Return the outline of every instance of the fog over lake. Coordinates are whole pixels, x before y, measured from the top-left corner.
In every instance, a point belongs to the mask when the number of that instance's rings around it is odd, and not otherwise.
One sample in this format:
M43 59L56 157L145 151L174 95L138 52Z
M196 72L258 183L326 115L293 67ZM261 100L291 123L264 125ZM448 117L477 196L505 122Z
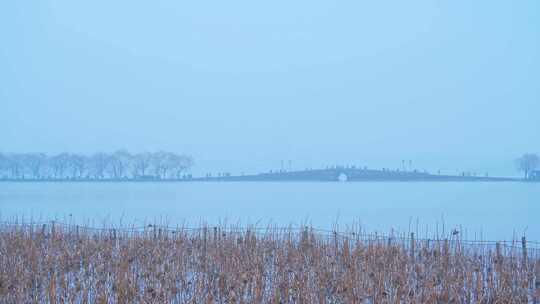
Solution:
M270 223L281 226L309 224L319 228L331 229L333 224L339 224L341 228L359 221L367 231L389 233L391 228L402 232L417 231L420 236L433 236L438 228L441 233L443 224L447 232L456 228L468 239L512 239L514 231L518 237L524 234L531 240L540 240L539 204L540 190L539 184L519 183L428 183L401 182L329 183L220 182L154 183L150 182L122 183L0 183L0 200L2 221L24 216L26 220L53 219L100 226L104 223L118 225L121 221L127 225L158 222L166 222L172 225L182 224L197 225L204 221L210 225L225 221L231 224L257 224L263 227Z
M367 230L387 232L392 228L408 231L418 221L421 232L461 225L468 238L511 238L514 231L540 241L539 211L540 183L503 182L499 183L369 182L362 183L146 182L104 183L103 179L169 179L173 170L150 156L162 151L189 156L189 165L177 170L176 177L225 176L348 166L442 174L523 178L528 172L516 170L515 160L526 153L540 154L540 1L451 1L411 2L284 0L262 2L243 0L219 1L105 1L44 0L40 1L0 1L0 179L27 179L21 183L0 182L0 212L3 219L28 218L88 220L99 225L104 218L113 223L166 219L172 223L227 220L234 222L288 225L308 222L321 228L361 221ZM122 173L110 173L109 156L122 149L131 152L114 160L122 165ZM530 175L540 180L540 172Z
M35 3L23 1L4 1L0 6L0 35L3 39L0 55L0 105L0 152L90 153L109 152L124 148L134 152L163 150L191 154L196 160L193 172L258 172L279 168L280 160L291 160L297 169L338 164L352 164L392 168L399 167L401 160L412 160L415 168L455 173L465 171L498 175L520 175L513 168L513 159L527 152L540 152L540 90L540 9L538 1L510 2L460 1L423 3L337 2L302 0L293 2L281 0L263 3L241 0L208 3L165 0L158 3L98 0L89 2L60 0Z
M540 0L488 1L229 0L225 1L41 0L0 0L0 302L7 303L403 303L540 303L540 4Z

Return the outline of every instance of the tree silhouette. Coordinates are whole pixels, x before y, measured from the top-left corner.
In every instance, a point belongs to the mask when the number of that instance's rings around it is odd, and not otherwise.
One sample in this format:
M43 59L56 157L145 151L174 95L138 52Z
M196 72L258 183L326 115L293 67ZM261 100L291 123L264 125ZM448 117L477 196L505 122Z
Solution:
M529 178L530 173L536 169L540 166L540 159L538 155L530 153L527 153L520 157L521 158L516 159L516 166L518 170L523 172L524 173L524 177L525 179Z

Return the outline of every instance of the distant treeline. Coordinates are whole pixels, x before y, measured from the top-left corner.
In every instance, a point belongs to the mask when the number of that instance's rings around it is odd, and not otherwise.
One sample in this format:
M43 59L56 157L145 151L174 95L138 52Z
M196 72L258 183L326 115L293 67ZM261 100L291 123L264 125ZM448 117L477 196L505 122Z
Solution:
M186 172L193 166L194 162L191 156L162 151L152 153L148 152L133 154L125 150L120 150L113 153L96 153L92 155L65 153L54 155L48 155L44 153L18 153L0 154L0 179L19 180L25 179L42 180L82 180L86 179L95 180L146 179L171 179L192 178Z

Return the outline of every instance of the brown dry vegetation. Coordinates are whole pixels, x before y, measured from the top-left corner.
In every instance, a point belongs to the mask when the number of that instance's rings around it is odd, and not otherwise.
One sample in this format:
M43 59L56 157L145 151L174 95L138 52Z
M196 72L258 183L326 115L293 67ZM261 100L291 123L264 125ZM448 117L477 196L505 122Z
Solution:
M214 228L166 230L154 226L139 230L101 229L95 230L73 226L52 225L42 226L20 224L0 226L0 303L259 303L536 303L540 296L540 263L537 254L530 249L525 255L520 247L467 244L457 238L446 240L423 240L367 237L357 233L321 233L312 229L288 230L268 229L264 231L253 229Z

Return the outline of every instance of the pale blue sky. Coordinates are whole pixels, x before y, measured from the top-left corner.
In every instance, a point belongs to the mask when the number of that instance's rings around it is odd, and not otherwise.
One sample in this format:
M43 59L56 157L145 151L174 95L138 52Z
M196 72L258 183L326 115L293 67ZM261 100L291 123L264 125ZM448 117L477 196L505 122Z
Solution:
M428 169L488 171L501 174L513 174L512 159L522 152L540 152L540 1L528 1L218 1L80 1L64 0L22 1L8 0L0 2L0 151L84 152L109 151L124 147L134 151L162 149L190 153L196 158L199 172L210 169L251 172L279 167L279 159L291 159L295 167L317 167L331 163L352 163L373 166L399 166L402 159L413 159L417 166Z

